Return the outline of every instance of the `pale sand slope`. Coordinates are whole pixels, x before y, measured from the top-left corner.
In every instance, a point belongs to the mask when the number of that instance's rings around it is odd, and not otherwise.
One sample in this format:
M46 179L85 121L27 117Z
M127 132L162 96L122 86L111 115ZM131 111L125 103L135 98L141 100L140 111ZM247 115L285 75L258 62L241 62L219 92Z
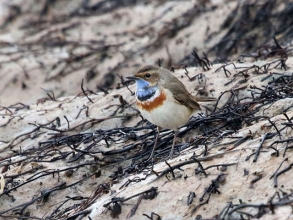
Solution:
M108 13L97 13L90 16L69 16L73 11L78 9L82 1L56 1L49 9L48 16L39 17L43 4L37 4L32 0L27 0L25 5L20 1L10 2L10 0L2 3L3 12L0 20L2 24L11 12L4 9L9 5L15 5L21 8L23 13L7 24L6 28L0 31L0 69L0 106L8 106L20 101L26 104L36 103L38 99L45 97L46 93L43 89L54 92L55 97L77 94L80 90L81 79L85 79L85 87L95 91L96 85L107 85L113 87L120 81L117 74L125 76L132 74L140 65L157 63L158 59L162 59L162 66L170 66L176 64L196 48L200 54L217 43L227 30L221 30L221 25L232 10L238 4L234 1L212 1L204 4L196 1L169 1L140 3L118 8ZM91 1L91 5L103 1ZM215 37L206 40L206 38L211 35ZM107 81L105 75L109 76Z
M276 192L281 192L291 193L292 185L291 181L293 176L290 170L279 176L277 188L274 188L274 180L269 178L278 168L283 160L287 158L280 170L287 168L292 162L292 150L288 149L284 159L283 155L285 143L274 145L280 152L279 156L274 155L275 150L266 148L274 141L280 139L278 135L266 141L256 162L253 162L254 154L249 160L245 159L256 150L265 134L276 131L267 119L262 119L247 126L218 140L214 143L208 142L208 156L203 156L204 146L200 145L195 148L182 151L180 155L168 161L171 166L178 164L189 158L195 153L202 162L202 166L206 168L211 165L228 164L227 170L214 167L207 170L207 178L202 174L195 174L197 163L181 166L182 170L175 170L176 180L169 174L169 181L165 176L154 182L150 182L157 177L148 170L137 173L124 174L113 182L109 177L120 165L123 169L130 162L116 163L106 166L111 157L95 153L83 157L76 161L70 162L71 156L64 159L58 159L59 152L67 153L75 151L62 143L47 148L42 145L38 146L38 142L47 141L53 134L72 135L81 132L90 132L128 126L134 126L140 119L134 110L128 107L122 112L115 112L115 118L110 117L120 104L116 94L121 95L129 103L134 103L134 98L124 86L123 88L111 91L106 97L103 93L88 96L95 102L93 104L85 97L67 97L61 98L54 102L48 101L42 104L29 106L29 109L2 109L0 114L5 115L1 120L0 134L1 166L14 162L3 175L6 182L13 178L13 182L28 183L9 193L14 197L15 201L6 195L0 196L0 203L1 211L16 207L42 195L42 190L58 188L58 190L51 193L48 199L38 200L24 209L24 213L30 212L30 216L46 217L51 216L60 203L64 201L66 196L72 197L76 196L91 197L86 203L70 200L55 213L62 212L56 219L63 219L87 208L89 216L93 219L110 219L110 212L102 206L110 201L114 197L129 197L152 187L157 187L158 195L151 200L142 200L135 214L131 219L148 219L141 214L149 215L153 212L159 215L164 219L193 219L200 214L205 219L212 218L219 214L230 201L236 206L240 200L245 204L267 204ZM256 75L255 69L273 61L266 60L253 63L235 63L237 70L231 64L225 68L231 72L230 77L226 77L221 64L215 65L208 71L204 71L200 68L188 68L189 76L194 76L202 72L206 78L205 84L208 95L217 97L223 92L232 88L239 93L240 98L250 94L250 87L255 85L260 88L278 75L273 75L262 81L269 74L261 72ZM286 98L279 101L272 105L267 105L260 109L257 114L268 116L276 125L279 131L287 120L281 111L288 107L292 107L292 98ZM288 219L292 218L291 206L285 204L274 208L275 215L268 208L261 219ZM225 181L218 184L219 193L211 194L209 202L192 211L199 204L206 201L208 195L205 196L202 202L199 200L205 190L219 174L225 174ZM131 144L134 140L124 139L118 139L116 144L109 139L110 149L103 140L90 151L121 149L125 145ZM195 95L194 88L200 85L197 80L190 82L184 74L185 70L178 70L174 74L182 80L189 90ZM122 211L118 219L124 219L137 202L138 196L121 204ZM72 177L67 177L64 171L60 172L60 176L44 175L52 170L69 168L80 165L80 169L74 169ZM231 144L223 145L217 144L230 142L232 137L244 137L251 134L252 138L235 147ZM285 75L291 75L290 70L293 64L293 59L291 56L287 62L288 71L275 69L272 64L268 71ZM202 133L197 130L191 130L180 141L188 143L191 138L201 137ZM35 130L36 126L47 123L57 117L61 118L61 125L54 130L52 123L39 129ZM157 162L153 168L158 174L169 167L164 162ZM102 175L90 176L94 173L92 165L81 165L85 163L97 163ZM244 78L237 74L242 70L255 66L247 71L248 76L246 83L238 84ZM292 128L288 127L281 131L283 140L291 137ZM196 196L191 205L187 206L187 197L190 192L195 192ZM127 181L138 177L146 179L122 187ZM257 213L257 208L250 207L240 210L253 214ZM103 119L84 126L75 127L92 119ZM85 106L89 107L88 117L83 110L77 119L78 112ZM98 191L103 183L108 184L109 189L105 191ZM71 184L82 179L87 174L90 178L70 187ZM93 156L107 159L102 162L94 162ZM75 149L85 149L89 144L83 143ZM122 120L129 114L136 116L127 121ZM79 204L73 209L65 210L64 208L74 204ZM293 115L291 108L286 112L290 119ZM67 189L59 188L62 182L66 182ZM69 120L70 130L66 131L68 126L64 116ZM143 134L146 130L136 131L137 135ZM44 176L31 181L31 177L37 177L42 174ZM222 85L232 80L236 76L234 81L226 86ZM13 186L8 183L3 192ZM16 156L21 148L23 156ZM229 95L220 102L225 103ZM278 199L274 198L272 203L277 203ZM234 212L233 218L240 218ZM57 158L54 162L49 162L52 158ZM134 91L134 84L129 88ZM142 151L139 147L134 151ZM262 177L254 183L254 179Z
M292 202L292 149L288 149L283 157L286 142L273 145L281 152L277 158L272 148L267 148L275 140L285 140L292 137L290 126L281 131L281 138L277 135L265 141L257 161L253 163L254 155L247 159L259 146L264 135L269 132L276 132L276 128L263 116L268 116L280 131L288 121L282 113L287 109L288 118L292 117L292 97L271 102L258 110L254 116L261 116L258 122L244 123L239 131L228 133L218 140L214 133L208 141L208 156L203 156L204 145L194 144L168 163L173 166L187 160L195 153L204 168L218 164L230 164L226 170L214 167L206 170L208 177L195 173L198 163L181 166L182 170L175 170L176 180L168 173L169 181L165 176L154 182L156 176L148 169L128 171L114 181L108 177L120 169L125 170L132 160L114 162L114 158L123 159L145 151L144 140L132 140L133 135L141 137L146 133L145 142L151 143L154 137L151 129L145 122L137 126L141 119L137 112L134 97L120 81L118 75L132 75L139 66L157 63L158 59L162 59L162 66L170 68L196 49L200 56L218 43L228 31L222 24L237 6L237 1L146 1L142 3L131 3L113 9L113 5L89 14L81 6L82 1L57 1L50 6L46 15L40 16L44 5L33 0L21 1L3 0L0 4L0 26L4 25L0 31L0 198L1 218L16 219L22 216L54 219L65 219L85 210L83 219L109 219L111 214L104 206L114 197L128 197L157 186L158 195L151 200L142 200L132 219L147 219L143 214L157 213L163 219L194 219L201 215L205 220L217 216L238 220L240 215L224 208L231 202L235 205L241 203L251 205L265 204L262 219L293 219L291 208ZM190 78L202 73L206 79L201 83L197 80L189 81L183 69L176 70L174 74L182 80L192 94L197 96L199 88L209 96L218 97L225 91L232 90L224 95L220 101L220 106L226 103L232 93L237 93L239 98L250 96L253 85L264 89L268 82L282 75L292 75L293 58L289 57L286 63L288 69L275 68L279 58L275 57L242 63L235 62L236 70L232 64L225 67L230 73L227 78L221 64L216 64L208 71L193 67L196 63L191 55L188 71ZM204 191L219 174L225 174L226 180L219 184L219 193L210 194L209 203L194 208L207 200L208 194L200 201ZM200 129L194 128L179 138L178 142L187 145L194 140L206 137ZM121 204L119 219L124 219L139 200L135 197ZM96 90L96 85L105 86L109 94L99 92L89 95L93 103L81 93L81 82L84 78L84 89ZM132 144L139 144L134 148L118 155L103 155L99 153L122 149ZM271 176L286 159L279 170L289 169L278 177L278 184L275 189ZM252 138L234 148L234 144L220 145L247 136ZM159 173L168 168L165 162L156 161L154 171ZM237 210L255 215L259 210L256 206ZM187 206L187 197L190 191L197 194L191 205ZM87 132L92 139L83 142L78 134ZM127 187L122 185L136 177L140 177L145 180L130 183ZM142 130L127 131L123 129L133 126ZM263 103L256 103L247 110L252 111ZM121 106L121 95L130 105ZM223 134L232 128L224 127L217 135ZM106 2L91 0L89 6ZM172 138L172 134L167 130L161 135ZM277 193L272 200L273 208L267 208L269 200ZM17 15L5 25L5 20L11 15ZM286 8L283 2L275 11ZM171 146L169 141L163 145L164 149ZM240 6L254 4L243 1ZM51 140L52 145L39 143ZM82 15L71 15L78 10ZM241 53L238 47L235 58ZM82 152L92 151L80 157ZM134 91L135 86L131 84L130 89ZM261 8L265 1L258 3ZM287 84L289 91L293 85ZM210 60L218 58L211 55ZM21 9L20 15L17 6Z

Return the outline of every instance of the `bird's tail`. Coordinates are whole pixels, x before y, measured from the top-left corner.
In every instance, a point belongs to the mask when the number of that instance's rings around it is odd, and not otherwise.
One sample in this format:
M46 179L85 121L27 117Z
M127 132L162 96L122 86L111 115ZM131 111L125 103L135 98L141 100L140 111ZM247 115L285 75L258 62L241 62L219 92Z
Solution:
M218 98L211 97L199 96L195 96L197 97L193 97L199 102L207 102L216 101L217 99Z

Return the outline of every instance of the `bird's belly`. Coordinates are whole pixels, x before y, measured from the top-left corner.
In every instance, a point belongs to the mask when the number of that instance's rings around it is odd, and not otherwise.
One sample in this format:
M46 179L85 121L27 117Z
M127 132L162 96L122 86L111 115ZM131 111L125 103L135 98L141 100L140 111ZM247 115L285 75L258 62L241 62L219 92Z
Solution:
M139 109L143 117L152 123L160 127L175 130L179 130L177 129L185 124L186 124L190 117L193 112L193 110L185 106L173 101L169 101L168 99L163 102L163 104L151 110L152 111L145 110L139 107Z

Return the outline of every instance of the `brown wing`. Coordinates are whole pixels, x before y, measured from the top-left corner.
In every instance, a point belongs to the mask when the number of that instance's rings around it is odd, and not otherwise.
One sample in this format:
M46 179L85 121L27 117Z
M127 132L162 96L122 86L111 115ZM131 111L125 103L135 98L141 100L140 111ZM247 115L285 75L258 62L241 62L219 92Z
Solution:
M180 81L176 78L175 78L170 82L168 83L163 85L163 87L170 90L173 95L174 98L180 103L186 106L196 110L200 110L200 106L192 95L190 94L182 83L181 81Z

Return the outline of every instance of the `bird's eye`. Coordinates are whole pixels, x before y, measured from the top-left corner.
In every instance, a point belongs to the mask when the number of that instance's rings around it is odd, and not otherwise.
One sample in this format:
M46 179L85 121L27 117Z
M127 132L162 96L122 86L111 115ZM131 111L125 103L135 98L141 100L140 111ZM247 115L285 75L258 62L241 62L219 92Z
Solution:
M145 76L145 78L150 78L151 74L150 73L146 73Z

